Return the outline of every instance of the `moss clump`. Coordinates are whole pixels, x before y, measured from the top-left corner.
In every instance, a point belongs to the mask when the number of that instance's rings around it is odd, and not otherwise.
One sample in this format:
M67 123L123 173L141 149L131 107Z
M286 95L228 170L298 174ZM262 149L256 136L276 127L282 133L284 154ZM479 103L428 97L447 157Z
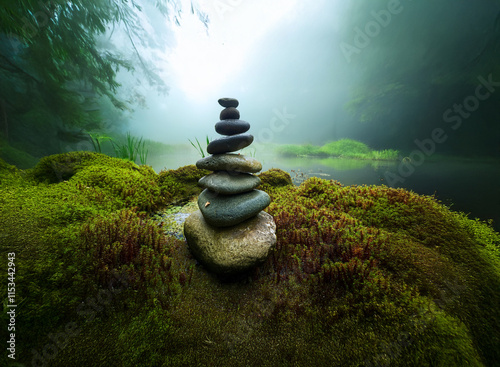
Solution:
M7 140L0 136L0 157L4 159L7 162L21 169L25 169L32 168L39 160L23 150L11 146Z
M158 186L156 173L148 166L133 166L129 168L116 167L107 165L94 164L81 168L71 179L71 181L83 186L93 188L101 188L106 194L115 198L121 201L124 208L131 207L136 207L142 211L153 211L164 205L164 198L162 197L160 187Z
M147 284L153 284L164 289L163 296L175 291L175 287L179 282L179 274L177 265L171 266L174 260L172 256L176 243L175 238L164 236L161 228L144 214L138 214L133 210L125 209L106 216L96 216L82 225L79 237L82 241L82 248L89 257L89 261L93 266L91 272L97 284L104 287L110 283L117 274L127 279L128 286L146 293L148 289Z
M394 160L398 159L398 151L389 149L379 151L373 150L363 143L352 139L341 139L341 140L329 142L321 146L315 146L310 144L298 145L282 145L277 147L277 152L282 155L287 156L307 156L330 157L352 158L357 159L380 160Z
M5 172L5 171L10 173L14 173L16 171L16 167L12 165L9 164L2 159L0 157L0 170L1 172Z
M275 188L270 182L287 182L286 175L274 170L262 173L266 179L263 185L274 200L266 210L276 219L277 248L263 265L238 278L222 279L209 274L191 257L185 243L168 234L171 230L147 218L146 214L127 208L123 196L106 185L97 185L107 177L97 176L103 165L82 166L67 182L2 187L0 213L5 224L0 235L10 244L4 251L16 250L19 267L19 299L27 299L18 323L31 326L18 345L23 364L29 363L32 348L40 352L52 340L47 336L61 331L68 322L77 322L80 332L47 363L52 366L121 365L196 366L211 365L234 366L298 366L321 365L364 366L392 365L397 366L494 366L500 358L500 257L500 235L484 223L472 220L443 206L433 198L383 186L343 186L337 182L311 178L298 187L289 184ZM158 175L156 182L162 193L172 192L172 198L193 194L171 184L191 183L195 187L198 179L207 173L190 166L179 169L179 179L172 170ZM147 169L131 171L145 178L156 177ZM94 177L93 186L86 188L80 177ZM112 176L131 175L122 166Z
M189 165L187 166L181 167L175 170L163 170L158 175L158 183L161 189L161 192L164 197L167 204L174 204L183 202L190 198L190 197L198 195L203 189L197 185L200 178L211 173L211 171L198 169L195 165Z
M293 185L293 183L289 173L280 169L273 168L259 174L258 176L262 182L260 189L264 189L272 187L276 188L291 185Z
M35 167L29 171L31 177L38 182L56 183L68 180L76 173L84 167L96 164L108 167L118 167L126 169L130 169L139 167L135 163L115 158L110 157L104 154L84 151L77 151L67 153L59 154L43 157Z

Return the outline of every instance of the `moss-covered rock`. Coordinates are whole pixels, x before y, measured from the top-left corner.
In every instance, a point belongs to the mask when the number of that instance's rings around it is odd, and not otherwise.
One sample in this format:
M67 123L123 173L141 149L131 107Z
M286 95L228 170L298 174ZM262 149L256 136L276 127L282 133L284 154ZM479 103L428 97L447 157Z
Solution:
M7 140L0 136L0 157L10 164L15 166L21 169L25 169L32 168L38 161L38 159L21 149L11 146Z
M229 366L302 366L317 365L350 366L495 366L500 356L500 235L486 224L451 211L433 198L383 186L343 186L337 182L311 178L298 187L289 184L276 188L267 182L262 188L272 196L272 204L265 210L275 218L277 239L276 249L262 266L243 276L222 280L205 271L191 256L184 242L169 235L170 229L127 207L125 187L116 182L118 176L151 196L155 181L161 195L180 200L197 193L197 180L207 173L190 166L155 176L148 168L115 166L100 163L80 166L67 182L2 186L0 198L0 239L9 245L2 252L15 251L19 269L18 297L25 303L18 319L20 325L30 325L30 332L18 342L21 363L30 364L33 349L42 353L45 346L53 342L48 335L60 332L71 321L79 325L79 334L68 339L68 345L50 360L50 366L84 366L92 364L180 366L216 365ZM119 291L109 276L132 276ZM110 174L102 175L105 166ZM192 188L182 189L183 182ZM0 289L5 294L4 282Z
M181 167L175 170L164 170L159 173L158 178L158 183L161 189L162 196L164 196L166 204L174 204L184 202L190 198L199 194L203 190L198 184L199 179L211 173L211 171L198 169L195 165L189 165L187 166Z
M276 168L272 168L259 174L258 177L261 179L262 183L260 187L263 191L264 189L272 187L276 188L285 186L289 185L293 185L292 179L288 172Z
M43 157L33 169L29 171L30 176L39 182L56 183L68 180L81 169L87 166L94 165L127 169L138 169L138 166L133 162L111 157L100 153L81 151L72 152L59 154Z

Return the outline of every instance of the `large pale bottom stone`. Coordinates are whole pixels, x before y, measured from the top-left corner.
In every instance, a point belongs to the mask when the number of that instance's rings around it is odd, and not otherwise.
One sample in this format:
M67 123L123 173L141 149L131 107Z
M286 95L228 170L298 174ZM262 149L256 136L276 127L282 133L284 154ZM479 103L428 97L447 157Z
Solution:
M262 211L256 216L234 226L221 228L211 226L205 221L201 212L197 211L189 216L184 223L184 233L189 247L193 255L210 270L219 274L233 274L243 272L265 261L276 243L276 226L272 216Z

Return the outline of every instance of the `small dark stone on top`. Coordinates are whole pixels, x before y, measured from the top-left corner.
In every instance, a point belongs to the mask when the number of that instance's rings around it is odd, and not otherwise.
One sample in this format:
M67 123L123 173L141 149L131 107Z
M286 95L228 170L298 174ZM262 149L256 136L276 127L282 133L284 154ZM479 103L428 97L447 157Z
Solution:
M237 99L231 98L220 98L218 101L219 104L223 107L234 107L234 108L238 107L239 103Z
M221 120L234 119L238 119L240 118L240 114L238 110L236 108L232 107L228 107L228 108L223 109L220 114L220 118Z

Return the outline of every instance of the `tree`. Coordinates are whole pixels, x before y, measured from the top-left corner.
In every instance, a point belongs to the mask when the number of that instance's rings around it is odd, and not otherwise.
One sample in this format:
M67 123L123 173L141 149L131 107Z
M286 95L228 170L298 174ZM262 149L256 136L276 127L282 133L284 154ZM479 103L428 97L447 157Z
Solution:
M2 85L0 92L0 129L4 147L7 139L11 147L26 150L35 157L60 151L60 141L66 139L82 139L82 129L98 129L102 127L98 104L99 99L108 99L116 109L123 110L131 107L131 102L117 97L119 86L116 74L121 70L143 74L146 81L160 92L166 93L167 87L153 66L145 60L140 48L147 49L146 38L147 34L143 27L147 14L143 11L144 7L153 8L172 23L179 24L182 9L176 0L159 0L154 2L127 0L22 0L16 1L2 0L0 11L0 81ZM129 45L134 51L133 55L128 55L113 46L113 38L120 33L128 39ZM191 4L191 9L207 27L208 19L195 4Z

